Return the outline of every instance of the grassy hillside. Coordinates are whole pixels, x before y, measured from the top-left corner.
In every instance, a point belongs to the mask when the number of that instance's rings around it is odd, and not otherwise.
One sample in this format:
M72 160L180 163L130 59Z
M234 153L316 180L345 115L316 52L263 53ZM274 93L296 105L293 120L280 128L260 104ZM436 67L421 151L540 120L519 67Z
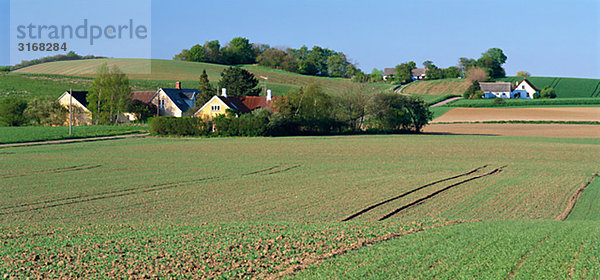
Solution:
M555 88L558 98L579 98L600 97L600 79L564 78L542 77L530 77L529 80L540 90L547 86ZM452 94L461 95L467 89L470 84L467 80L455 79L442 79L444 80L419 81L412 83L403 88L402 93L408 94L429 95L445 95ZM521 77L507 77L500 80L514 83L523 79Z
M402 89L402 93L408 94L423 95L462 95L463 93L470 85L468 81L461 79L443 79L441 80L421 81L417 81L407 85Z
M92 77L97 66L105 62L110 66L115 65L124 71L131 79L141 81L183 81L185 87L196 87L202 70L206 70L211 82L217 82L220 78L220 74L227 66L215 64L165 60L127 59L94 59L92 60L62 61L40 64L20 69L13 72L15 74L36 74L87 77ZM320 83L326 91L331 93L344 92L352 83L349 79L308 76L254 65L246 65L242 67L254 74L262 84L264 80L260 77L268 77L267 87L273 90L273 95L284 95L290 90L313 83ZM378 88L387 89L390 85L380 84L375 84ZM139 75L140 71L149 73Z

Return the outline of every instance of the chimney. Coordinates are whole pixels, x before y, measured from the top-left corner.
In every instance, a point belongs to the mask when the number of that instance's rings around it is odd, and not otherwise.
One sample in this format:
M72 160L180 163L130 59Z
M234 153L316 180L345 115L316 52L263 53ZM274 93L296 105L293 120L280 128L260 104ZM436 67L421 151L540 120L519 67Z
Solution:
M267 91L267 95L266 99L268 103L269 102L272 100L272 92L269 88Z
M227 92L226 88L222 88L222 92L221 96L224 97L228 98L227 97Z
M177 82L176 83L176 89L181 90L181 82L179 81Z

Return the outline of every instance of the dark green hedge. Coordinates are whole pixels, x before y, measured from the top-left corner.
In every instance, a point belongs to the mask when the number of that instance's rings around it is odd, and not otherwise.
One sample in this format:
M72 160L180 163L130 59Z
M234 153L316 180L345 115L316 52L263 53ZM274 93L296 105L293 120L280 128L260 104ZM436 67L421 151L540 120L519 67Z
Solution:
M150 124L150 132L154 134L161 135L193 136L205 136L209 134L211 130L211 128L209 124L198 118L184 117L180 118L170 117L159 117L153 118Z

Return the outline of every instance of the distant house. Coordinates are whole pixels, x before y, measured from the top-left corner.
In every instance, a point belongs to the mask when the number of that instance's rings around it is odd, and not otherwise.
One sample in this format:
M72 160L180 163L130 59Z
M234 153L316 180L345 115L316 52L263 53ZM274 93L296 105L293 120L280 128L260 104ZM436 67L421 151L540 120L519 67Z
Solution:
M196 96L200 91L196 89L183 89L181 86L181 82L177 82L175 88L159 88L158 90L151 99L150 102L159 108L159 116L171 116L180 117L185 116L187 111L191 108L195 106Z
M213 120L216 116L225 114L229 110L233 110L241 114L249 113L260 108L269 108L272 106L272 102L279 97L272 97L270 89L268 92L266 97L262 96L227 96L226 89L224 89L222 95L213 97L198 110L193 116L207 120Z
M58 98L58 102L63 106L69 110L70 103L73 109L73 125L92 125L92 115L91 111L87 108L88 104L87 97L88 91L72 91L72 99L70 92L66 91Z
M395 75L396 75L397 72L395 68L384 68L383 80L386 80L391 77Z
M426 73L427 69L425 68L416 68L411 71L412 80L413 79L414 81L419 80L424 80L426 77Z
M484 98L511 98L512 87L511 83L505 82L480 82L480 87Z
M420 80L422 80L426 78L426 68L416 68L411 71L411 77L413 81ZM386 80L391 77L397 74L397 72L396 68L384 68L384 70L383 79Z
M539 91L525 76L524 79L516 85L515 89L511 92L511 98L529 99L533 99L538 96L539 92Z
M525 78L514 87L511 83L505 82L481 82L480 87L484 94L482 98L502 98L525 99L534 99L539 92L533 85L533 84Z

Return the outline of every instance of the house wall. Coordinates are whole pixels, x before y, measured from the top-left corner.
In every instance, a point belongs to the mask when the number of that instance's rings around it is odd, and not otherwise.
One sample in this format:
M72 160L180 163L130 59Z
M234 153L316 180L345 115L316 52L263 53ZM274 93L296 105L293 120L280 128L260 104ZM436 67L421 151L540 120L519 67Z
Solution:
M158 108L159 104L158 103L160 98L160 100L164 100L165 106L164 108L160 108L160 116L169 116L182 117L183 113L171 100L164 92L165 91L160 90L157 96L156 96L152 99L151 103L157 106Z
M532 88L529 84L523 81L516 87L515 91L525 91L529 97L529 99L533 99L535 94L536 94L536 90Z
M510 92L484 92L484 98L510 98L511 95Z
M88 109L75 99L73 97L72 101L73 111L73 125L92 125L92 114ZM70 94L65 94L58 100L60 104L69 110L70 98ZM69 117L69 113L67 113L67 118L66 123L68 126Z
M204 107L200 112L195 115L195 117L204 119L205 120L211 120L215 118L216 116L220 115L225 114L228 108L221 100L217 98L213 98L206 103ZM219 110L213 111L213 106L219 106Z

